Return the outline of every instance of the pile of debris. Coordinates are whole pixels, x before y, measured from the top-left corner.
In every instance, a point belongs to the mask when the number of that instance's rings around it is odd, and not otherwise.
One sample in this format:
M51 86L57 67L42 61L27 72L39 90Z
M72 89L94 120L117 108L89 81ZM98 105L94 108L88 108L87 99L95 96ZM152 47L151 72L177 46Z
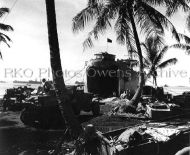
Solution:
M116 138L113 142L117 151L120 151L127 148L136 146L137 145L153 142L153 143L166 142L170 140L171 138L175 137L180 134L180 132L179 130L165 127L159 128L153 127L139 126L141 127L137 127L128 129L121 134L120 134L118 138Z
M171 145L174 145L173 141L177 141L177 137L184 134L189 129L190 125L189 123L178 125L177 124L173 125L165 123L149 123L124 128L122 129L116 130L103 134L100 132L95 130L94 126L90 124L86 126L85 131L84 129L87 138L78 139L68 147L66 143L63 143L60 150L64 151L65 154L82 154L95 152L100 154L109 155L133 154L159 154L159 151L165 150L169 143L171 142ZM179 149L177 147L173 149Z

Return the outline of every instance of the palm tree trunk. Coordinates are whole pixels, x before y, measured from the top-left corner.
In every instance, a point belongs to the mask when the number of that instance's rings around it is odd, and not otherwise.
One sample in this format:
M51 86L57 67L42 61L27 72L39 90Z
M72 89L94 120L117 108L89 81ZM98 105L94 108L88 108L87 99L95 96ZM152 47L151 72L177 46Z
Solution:
M54 0L45 0L46 4L47 17L48 37L49 41L50 53L50 60L53 78L53 80L55 88L58 104L67 127L75 134L76 134L80 133L82 129L74 114L71 106L69 97L64 81L61 63L59 46L57 30L56 17L55 8L55 4Z
M140 45L140 43L136 27L133 15L133 10L132 8L128 8L129 12L129 14L132 26L134 36L136 43L137 50L138 54L140 67L139 70L139 85L137 89L135 94L131 100L129 104L136 107L138 103L141 96L142 89L144 85L144 69L143 60L142 51Z

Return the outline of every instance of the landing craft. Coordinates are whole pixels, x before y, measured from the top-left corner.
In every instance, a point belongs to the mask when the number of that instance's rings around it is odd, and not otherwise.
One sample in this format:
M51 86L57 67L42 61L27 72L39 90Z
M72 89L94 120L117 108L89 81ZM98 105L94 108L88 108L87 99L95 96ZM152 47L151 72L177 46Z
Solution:
M129 59L115 60L115 55L109 54L107 52L103 52L101 53L95 54L95 59L92 59L88 62L86 70L85 79L85 92L89 92L95 94L105 97L113 96L113 94L116 94L116 96L120 96L122 93L128 89L131 93L131 97L134 94L138 86L138 74L137 72L133 70L133 64L138 62L135 60Z

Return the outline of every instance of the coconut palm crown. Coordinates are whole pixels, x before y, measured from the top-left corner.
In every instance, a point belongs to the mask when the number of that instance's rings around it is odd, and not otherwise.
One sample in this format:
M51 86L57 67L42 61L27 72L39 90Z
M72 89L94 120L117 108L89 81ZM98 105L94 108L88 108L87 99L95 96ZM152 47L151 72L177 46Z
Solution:
M166 8L166 15L170 16L174 14L180 8L184 11L190 10L187 4L188 0L88 0L87 7L78 13L73 19L73 31L78 32L82 30L91 23L95 26L92 29L88 34L87 38L82 45L85 47L93 47L93 39L98 39L100 35L105 33L108 28L114 27L116 34L117 41L118 43L126 45L129 52L134 52L138 54L139 60L139 86L136 92L131 101L131 105L136 106L140 97L142 88L144 84L143 58L140 44L139 35L140 32L149 36L156 35L160 35L164 34L164 28L169 28L175 37L179 42L179 38L176 30L172 23L161 13L154 7L162 5Z
M190 54L190 37L187 35L179 33L180 34L178 34L181 39L181 40L185 41L183 43L181 42L170 46L172 47L180 49L185 50L186 53L189 54Z
M157 70L159 69L163 69L168 66L176 64L177 60L176 58L171 58L164 61L162 61L165 55L168 50L169 46L164 45L163 41L164 40L157 37L150 37L146 39L145 43L142 43L144 54L145 54L144 59L145 68L147 68L148 69L147 78L150 78L152 75L153 80L153 84L157 87Z

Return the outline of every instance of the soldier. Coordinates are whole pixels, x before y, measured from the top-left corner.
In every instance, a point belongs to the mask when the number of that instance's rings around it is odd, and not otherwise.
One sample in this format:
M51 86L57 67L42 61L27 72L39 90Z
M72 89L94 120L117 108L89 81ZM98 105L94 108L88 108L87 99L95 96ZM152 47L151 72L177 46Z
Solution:
M6 111L9 106L10 102L10 96L9 98L8 94L5 94L3 98L3 111Z
M43 79L42 80L43 87L43 91L45 94L49 94L50 90L54 88L53 87L52 85L48 80L47 82L45 78Z

